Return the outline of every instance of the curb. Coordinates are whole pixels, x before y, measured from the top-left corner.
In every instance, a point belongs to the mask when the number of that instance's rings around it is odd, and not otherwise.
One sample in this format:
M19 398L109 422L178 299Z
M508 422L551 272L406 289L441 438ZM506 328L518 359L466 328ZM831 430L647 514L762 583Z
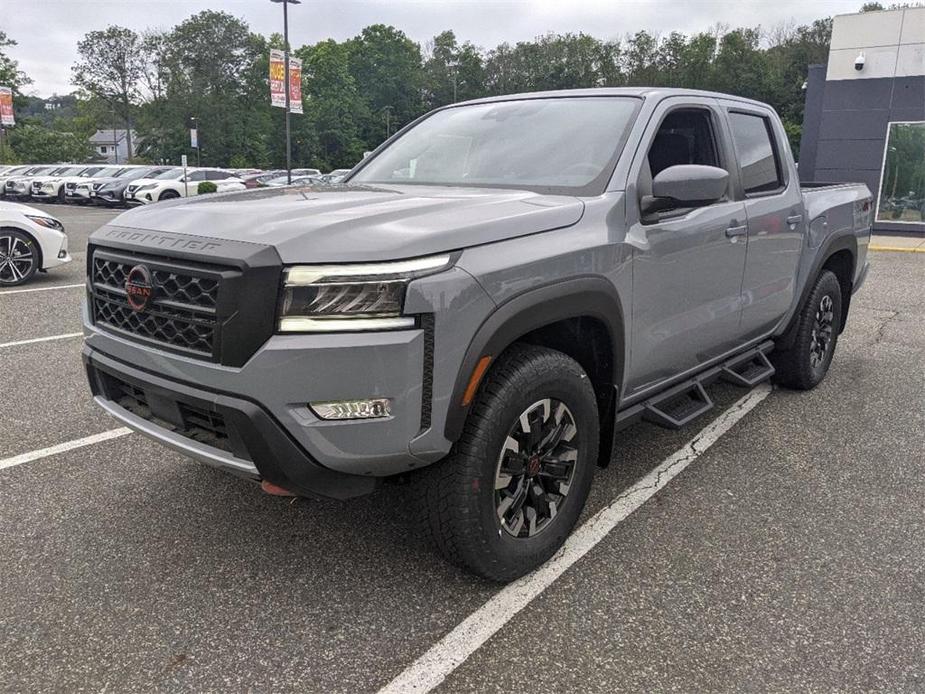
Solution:
M886 246L870 245L868 248L869 251L892 252L915 253L925 253L925 247L902 247Z

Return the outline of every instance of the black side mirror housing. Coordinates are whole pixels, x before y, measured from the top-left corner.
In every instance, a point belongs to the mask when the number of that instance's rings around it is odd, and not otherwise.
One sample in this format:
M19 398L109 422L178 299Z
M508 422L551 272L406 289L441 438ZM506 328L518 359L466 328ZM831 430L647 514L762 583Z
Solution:
M646 213L677 207L695 207L709 205L723 198L727 191L729 175L727 171L717 167L701 165L675 165L665 169L654 177L652 183L652 198L648 197L643 200L643 206Z

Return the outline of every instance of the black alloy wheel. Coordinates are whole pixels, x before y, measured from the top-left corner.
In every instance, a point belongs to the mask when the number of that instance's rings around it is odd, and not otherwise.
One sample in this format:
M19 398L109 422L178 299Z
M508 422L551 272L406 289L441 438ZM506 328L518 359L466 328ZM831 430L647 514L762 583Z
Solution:
M816 311L811 335L810 354L810 364L815 369L819 368L824 362L832 341L834 326L834 310L832 298L827 294L821 298Z
M554 398L545 398L530 405L519 417L508 433L499 456L495 478L495 506L501 528L514 538L532 537L546 529L566 500L573 480L578 453L576 436L578 432L574 417L566 404Z

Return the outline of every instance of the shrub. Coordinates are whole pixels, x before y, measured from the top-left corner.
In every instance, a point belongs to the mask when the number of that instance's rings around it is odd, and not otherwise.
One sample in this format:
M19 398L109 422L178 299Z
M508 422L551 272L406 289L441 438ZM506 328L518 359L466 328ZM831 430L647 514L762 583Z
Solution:
M197 190L198 194L214 193L217 192L217 187L215 183L210 181L200 181Z

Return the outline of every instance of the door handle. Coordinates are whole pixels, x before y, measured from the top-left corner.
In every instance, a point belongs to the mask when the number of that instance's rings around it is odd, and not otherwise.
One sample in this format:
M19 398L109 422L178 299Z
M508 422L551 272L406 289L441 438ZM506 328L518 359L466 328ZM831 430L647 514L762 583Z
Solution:
M725 231L725 235L729 238L733 238L746 235L748 229L747 225L743 225L739 226L728 227Z
M803 214L798 214L787 217L787 221L788 225L794 226L800 223L803 219Z

